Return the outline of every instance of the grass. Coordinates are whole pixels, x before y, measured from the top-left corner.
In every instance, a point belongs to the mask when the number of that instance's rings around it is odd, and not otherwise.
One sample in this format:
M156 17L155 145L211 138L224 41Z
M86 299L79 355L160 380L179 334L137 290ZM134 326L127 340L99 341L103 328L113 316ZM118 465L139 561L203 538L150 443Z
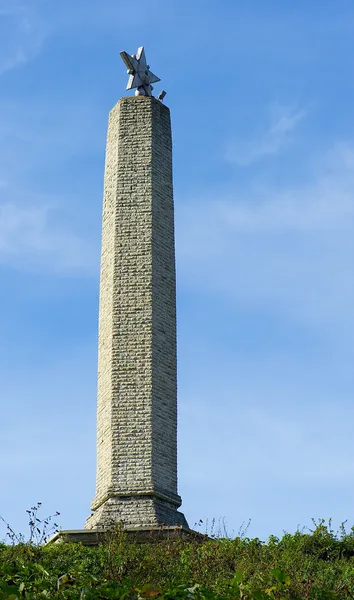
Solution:
M347 532L343 525L338 533L333 531L330 523L316 522L312 531L299 531L294 534L284 534L282 538L271 536L266 542L245 537L210 539L200 543L179 538L139 544L131 540L119 529L110 535L106 543L96 548L89 548L76 544L63 544L44 546L21 542L10 545L0 544L0 600L60 598L137 600L153 598L159 599L214 600L218 599L233 600L293 600L297 599L330 600L354 598L354 528Z

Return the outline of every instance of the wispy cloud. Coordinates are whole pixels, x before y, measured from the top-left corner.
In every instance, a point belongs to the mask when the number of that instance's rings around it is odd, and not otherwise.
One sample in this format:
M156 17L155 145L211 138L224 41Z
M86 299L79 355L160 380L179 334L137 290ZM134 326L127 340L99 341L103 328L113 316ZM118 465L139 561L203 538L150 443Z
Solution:
M263 130L251 135L250 139L231 142L227 149L226 156L227 160L241 166L246 167L266 157L279 154L292 140L291 134L302 120L306 117L307 113L306 109L297 109L277 106L271 109L270 121L267 127Z
M65 226L56 224L58 213L54 209L42 205L22 206L0 200L0 263L14 265L25 269L42 267L55 273L90 273L95 269L97 261L94 250L90 244Z
M13 69L33 59L41 49L46 36L44 25L35 11L24 4L20 3L3 1L0 5L0 74Z
M27 102L9 101L0 101L0 178L10 175L12 179L18 181L22 176L24 171L29 171L39 167L42 172L45 167L55 165L56 170L75 155L75 160L80 161L84 155L95 153L103 155L104 149L106 121L106 115L96 114L94 107L94 102L86 99L82 100L72 97L70 106L65 105L62 109L59 101L54 98L52 102L38 102L35 106L30 98Z
M287 519L287 529L295 530L298 524L310 524L310 517L331 517L343 520L350 515L350 504L345 499L351 496L354 471L350 458L353 448L350 425L353 415L350 400L347 405L340 395L325 402L323 385L313 395L301 379L294 385L287 381L282 395L277 388L278 379L284 376L279 368L272 381L264 381L259 372L259 364L253 360L252 374L244 378L236 366L236 375L229 370L226 380L231 389L224 388L225 378L219 376L217 389L209 390L214 377L208 373L220 369L213 356L213 364L198 381L198 388L180 399L180 418L184 441L180 445L180 483L184 500L193 495L200 499L196 507L190 506L186 513L196 521L201 518L225 517L228 526L239 528L243 520L252 519L252 535L259 535L259 530L280 534ZM268 490L265 498L259 503L260 490ZM306 489L306 502L301 503ZM271 404L277 398L277 407ZM290 509L291 517L285 515Z
M288 391L286 408L280 406L275 410L259 406L249 406L250 400L249 395L242 395L242 403L233 398L232 402L223 395L220 399L223 410L211 412L209 408L213 402L207 391L202 401L196 396L185 398L182 407L182 417L186 436L191 435L198 421L198 430L194 437L194 453L189 450L188 457L183 453L182 460L188 462L183 469L185 480L196 486L207 481L212 470L214 484L224 486L231 464L237 466L237 476L242 479L248 476L259 485L261 481L268 481L275 472L279 473L282 484L289 483L300 485L344 485L354 477L354 466L350 458L352 443L350 433L352 410L348 411L348 407L339 405L334 417L332 407L322 405L320 415L314 403L307 408L302 406L301 415L296 409L296 403ZM223 431L215 446L212 459L201 464L198 454L198 447L207 447L209 441L216 433ZM342 428L343 436L334 439L332 434L334 425ZM236 482L232 480L228 483L231 489L236 487ZM259 398L264 394L260 385ZM240 427L240 423L247 425Z
M351 262L354 249L354 151L351 145L340 144L314 173L312 183L300 183L292 189L259 188L251 185L247 190L239 189L216 196L187 202L177 212L177 240L180 280L189 286L229 297L235 302L269 307L293 317L304 319L313 325L319 322L336 323L352 322L354 314L354 277Z

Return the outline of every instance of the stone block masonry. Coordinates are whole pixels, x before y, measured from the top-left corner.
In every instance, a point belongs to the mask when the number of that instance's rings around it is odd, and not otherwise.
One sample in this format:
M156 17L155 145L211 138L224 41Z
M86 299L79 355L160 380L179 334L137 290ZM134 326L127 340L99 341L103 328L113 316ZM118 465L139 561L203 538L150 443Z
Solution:
M188 526L183 515L177 509L182 503L177 491L177 399L176 310L172 146L170 113L167 107L151 96L123 97L110 113L107 139L104 192L100 289L99 332L96 494L91 506L93 513L86 521L85 529L104 528L120 521L127 527Z

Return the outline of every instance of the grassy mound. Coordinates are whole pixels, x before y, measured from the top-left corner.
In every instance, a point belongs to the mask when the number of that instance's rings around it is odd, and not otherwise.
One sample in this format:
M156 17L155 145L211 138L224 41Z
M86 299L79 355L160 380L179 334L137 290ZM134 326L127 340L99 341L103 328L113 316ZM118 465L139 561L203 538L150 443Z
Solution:
M257 539L214 539L199 543L190 540L176 539L137 544L120 531L115 532L105 544L95 548L66 544L38 547L28 544L0 545L0 600L60 598L133 600L159 598L163 599L210 600L221 598L229 600L283 600L308 599L329 600L354 598L354 531L336 534L321 521L311 533L285 534L281 539L271 536L266 543Z

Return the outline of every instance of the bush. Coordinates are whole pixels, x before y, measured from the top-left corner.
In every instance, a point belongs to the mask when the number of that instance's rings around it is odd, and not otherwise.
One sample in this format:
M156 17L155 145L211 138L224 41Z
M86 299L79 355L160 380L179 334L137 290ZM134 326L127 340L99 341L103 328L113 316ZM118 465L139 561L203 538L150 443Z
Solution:
M256 538L210 539L203 542L179 538L138 544L118 529L107 542L95 548L84 547L79 544L61 544L37 547L32 544L0 545L0 600L66 598L140 600L147 599L180 600L340 600L354 597L354 530L346 533L343 527L338 534L320 520L311 531L285 535L280 539L272 535L266 543Z

